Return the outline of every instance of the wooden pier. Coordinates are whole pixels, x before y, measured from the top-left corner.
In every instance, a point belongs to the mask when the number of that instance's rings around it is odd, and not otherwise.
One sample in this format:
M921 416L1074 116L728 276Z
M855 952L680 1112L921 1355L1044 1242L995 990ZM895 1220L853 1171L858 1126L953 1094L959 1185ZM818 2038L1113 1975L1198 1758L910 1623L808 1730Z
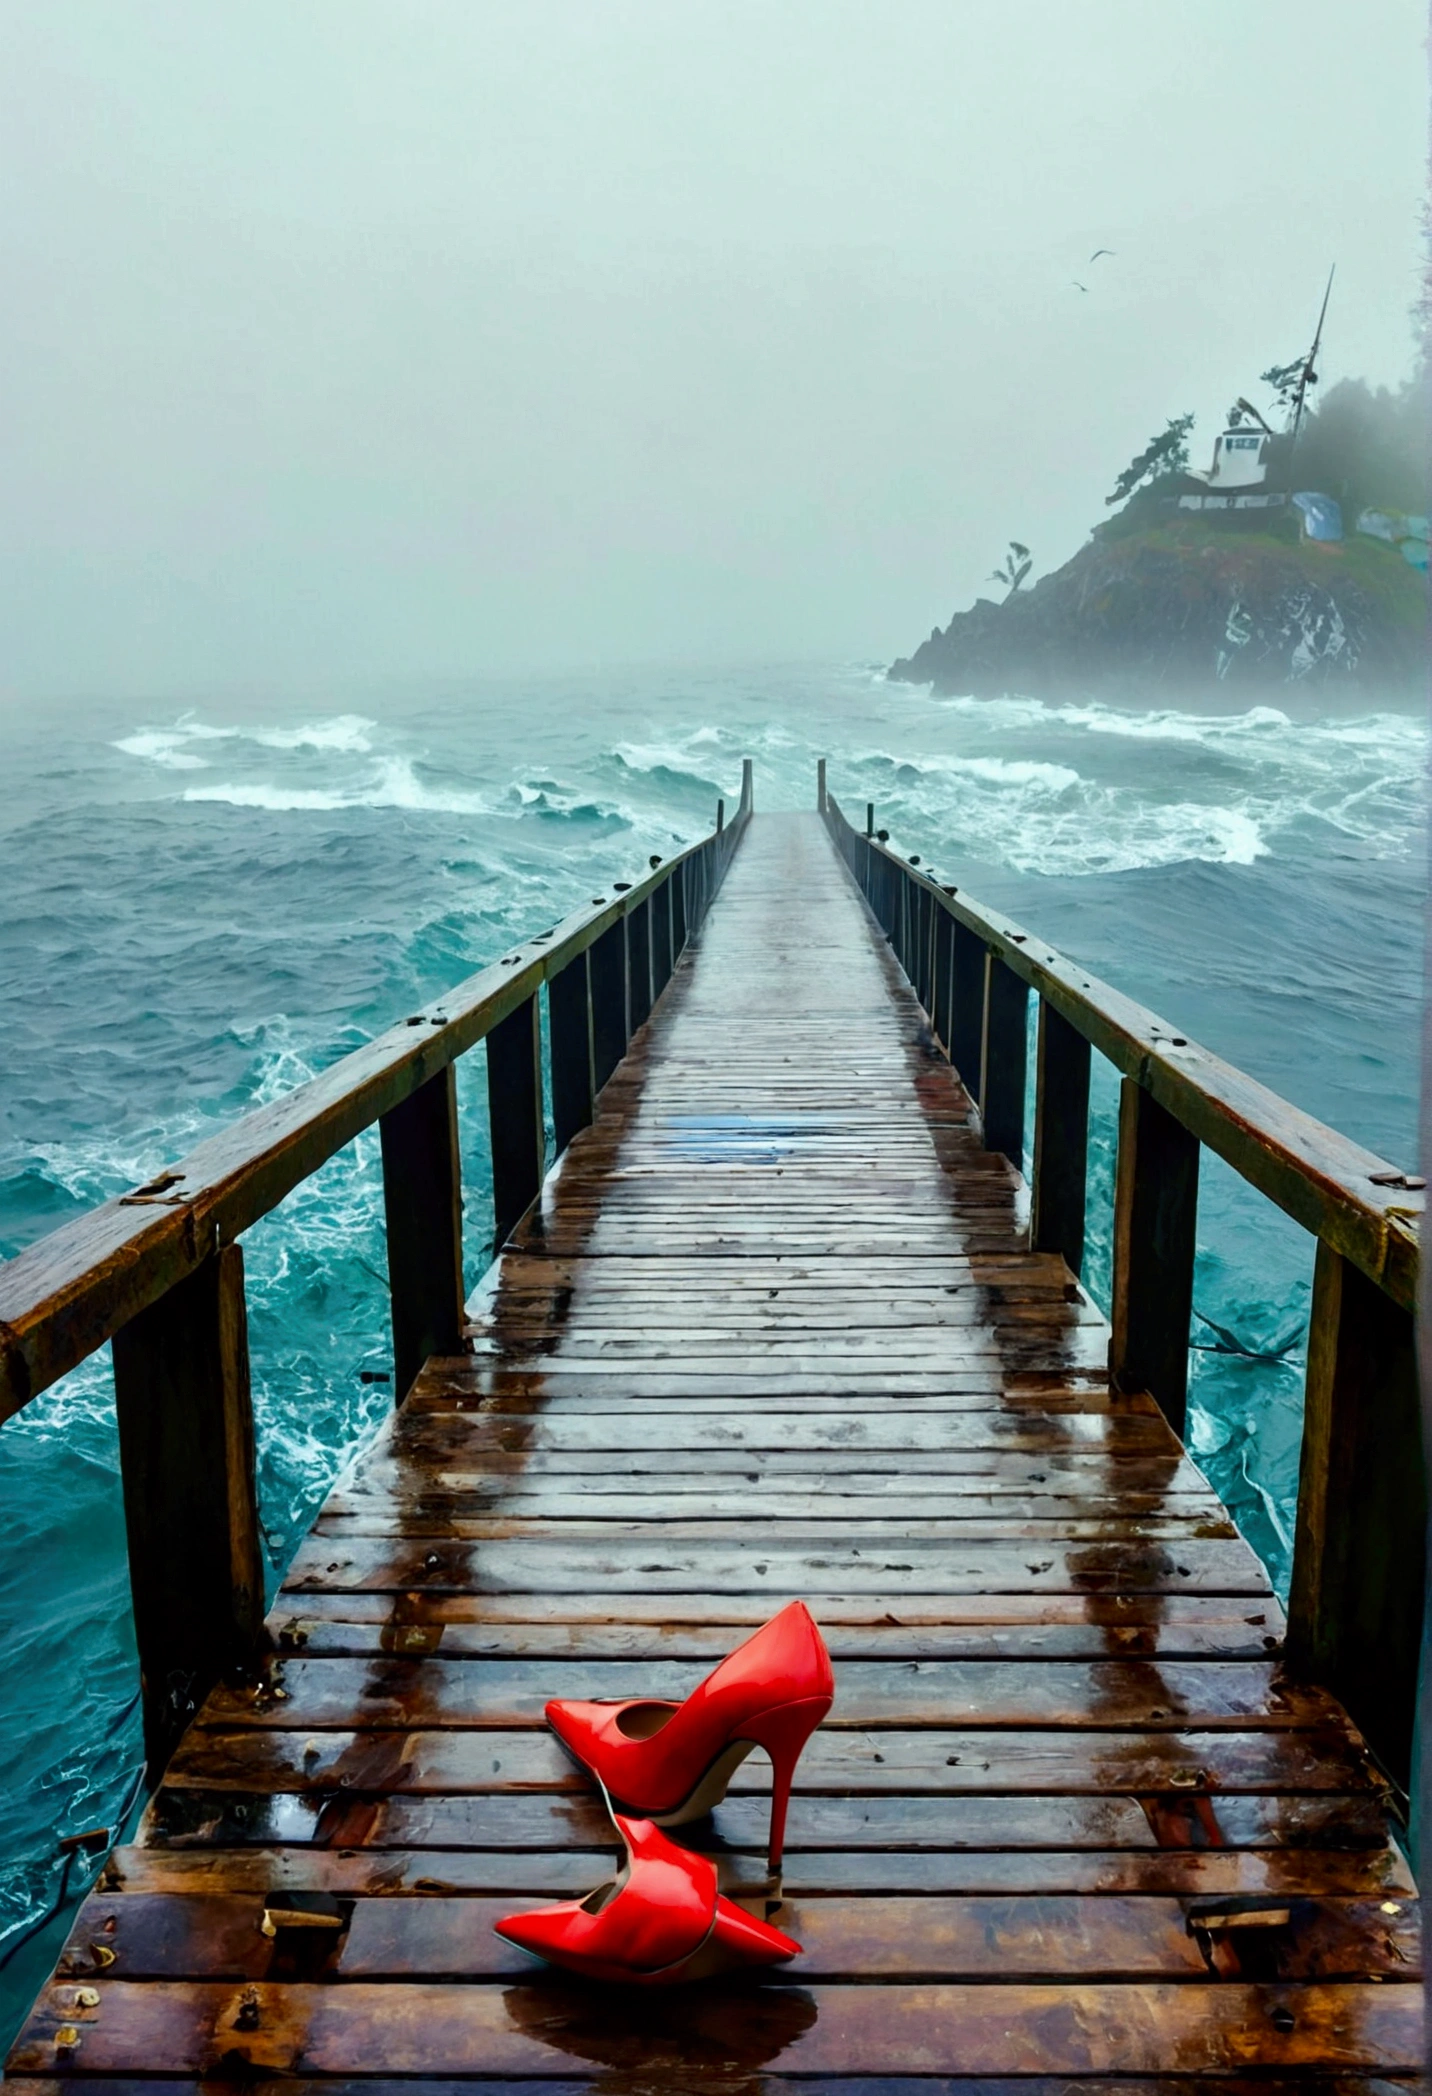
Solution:
M1411 1684L1387 1680L1378 1763L1325 1683L1364 1680L1346 1614L1420 1563L1421 1535L1380 1535L1371 1569L1354 1560L1339 1493L1400 1489L1368 1469L1369 1426L1346 1419L1357 1333L1374 1332L1386 1461L1406 1460L1408 1231L1374 1160L1291 1112L1273 1137L1247 1079L1237 1100L1273 1175L1305 1159L1321 1238L1293 1647L1263 1570L1179 1442L1183 1364L1166 1340L1193 1252L1189 1155L1156 1054L1125 1081L1114 1333L1079 1286L1088 1056L1073 999L1133 1041L1151 1018L850 830L822 790L822 815L755 816L654 881L546 963L518 954L489 1065L505 1250L465 1322L455 1307L451 1060L383 1080L396 1354L417 1372L392 1420L339 1481L246 1654L243 1599L230 1603L193 1722L146 1667L154 1759L173 1750L134 1844L115 1851L7 2065L17 2082L320 2081L633 2090L974 2090L1012 2077L1027 2096L1146 2088L1336 2087L1420 2070L1422 2015L1415 1889L1394 1831ZM639 1993L583 1985L538 1967L492 1934L494 1918L529 1901L581 1894L610 1874L614 1841L599 1799L541 1723L549 1695L681 1695L738 1639L795 1595L808 1600L832 1647L837 1703L800 1764L778 1909L805 1955L772 1981ZM223 1503L243 1507L242 1271L225 1233L134 1317L116 1350L121 1412L209 1395ZM693 1841L716 1852L728 1888L760 1899L767 1763L755 1758ZM0 1271L13 1386L83 1293L49 1240L47 1303ZM1018 1172L1029 986L1041 995L1034 1202ZM548 981L560 1168L543 1179L535 996ZM200 1280L210 1366L178 1375L164 1305ZM1220 1137L1221 1065L1170 1061L1205 1102L1191 1150ZM150 1441L157 1500L130 1513L133 1552L178 1495ZM206 1596L238 1593L247 1544L237 1518ZM619 1038L602 986L616 926L629 972ZM176 1180L204 1216L237 1197L231 1175ZM191 1638L159 1595L141 1638Z

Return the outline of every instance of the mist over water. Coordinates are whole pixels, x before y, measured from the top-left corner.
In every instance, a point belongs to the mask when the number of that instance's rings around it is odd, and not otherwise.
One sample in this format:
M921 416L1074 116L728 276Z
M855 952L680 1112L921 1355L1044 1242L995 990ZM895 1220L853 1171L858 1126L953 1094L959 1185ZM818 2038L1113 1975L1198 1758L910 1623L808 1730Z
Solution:
M1270 704L1228 715L935 698L856 665L580 679L285 701L114 704L0 723L0 757L10 788L0 808L0 1256L152 1174L218 1125L287 1090L536 929L706 831L752 755L758 809L813 806L816 757L853 821L870 800L894 840L1284 1094L1407 1168L1414 1160L1425 728L1397 711L1296 722ZM57 1836L116 1821L137 1780L139 1729L107 1350L0 1432L1 1560L0 1708L11 1780L0 1808L0 1950L57 1896ZM370 1132L245 1237L262 1506L274 1583L338 1468L391 1402L388 1365L378 1140ZM1195 1306L1267 1359L1196 1353L1191 1434L1194 1451L1279 1580L1287 1574L1312 1242L1205 1156ZM461 1064L468 1282L491 1256L482 1051ZM1106 1306L1115 1081L1096 1061L1089 1287ZM4 2008L18 2015L55 1952L53 1927L0 1972Z

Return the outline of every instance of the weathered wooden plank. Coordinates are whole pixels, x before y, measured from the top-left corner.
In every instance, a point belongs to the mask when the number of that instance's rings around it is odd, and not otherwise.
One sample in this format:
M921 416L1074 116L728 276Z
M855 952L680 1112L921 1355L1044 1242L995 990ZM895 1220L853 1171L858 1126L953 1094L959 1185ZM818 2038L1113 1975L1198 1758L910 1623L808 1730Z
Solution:
M1416 1903L1301 1897L1281 1921L1270 1905L1258 1930L1235 1927L1240 1916L1216 1898L1194 1907L1169 1897L876 1894L853 1898L788 1895L772 1917L801 1943L800 1977L814 1979L1181 1977L1204 1980L1219 1955L1230 1979L1252 1952L1259 1979L1415 1978L1421 1969ZM357 1899L349 1912L327 1916L336 1926L308 1931L263 1921L266 1913L303 1912L251 1894L96 1895L86 1901L61 1960L61 1977L86 1978L97 1970L91 1944L102 1941L115 1955L114 1974L124 1980L288 1977L296 1959L306 1979L477 1979L531 1974L530 1960L494 1933L512 1901L489 1896ZM597 1882L611 1873L607 1860L587 1857Z
M833 1726L819 1731L799 1764L796 1793L917 1792L950 1795L987 1791L1171 1793L1199 1790L1377 1792L1384 1786L1345 1729L1180 1731L849 1729ZM280 1731L195 1729L187 1734L168 1767L166 1786L275 1791L478 1793L513 1787L573 1791L589 1785L549 1734L536 1730L435 1730L412 1727L368 1732L317 1730L309 1737ZM732 1778L736 1792L769 1789L769 1764L753 1755Z
M925 1594L902 1581L898 1593L830 1596L809 1589L807 1599L825 1634L862 1636L891 1629L941 1631L950 1626L1062 1625L1099 1628L1112 1638L1217 1622L1281 1630L1283 1616L1271 1590L1257 1595L1111 1591L1104 1593L975 1592L967 1594ZM358 1590L277 1599L273 1621L300 1610L304 1620L415 1621L508 1625L619 1626L645 1638L656 1634L684 1639L690 1632L757 1626L769 1619L768 1595L694 1589L678 1594L610 1594L581 1590L555 1595L474 1589L439 1591L404 1590L401 1596Z
M1285 1680L1269 1662L1188 1662L1123 1659L1094 1662L844 1660L829 1726L977 1725L994 1728L1032 1726L1240 1729L1252 1723L1291 1730L1339 1723L1339 1708L1321 1691ZM680 1702L705 1671L676 1661L486 1660L392 1654L371 1661L282 1656L270 1660L255 1686L217 1684L203 1706L198 1723L219 1729L420 1726L484 1727L541 1726L547 1699L664 1698Z
M931 1411L987 1411L995 1416L989 1431L1013 1431L1018 1423L1009 1416L1021 1398L1033 1409L1112 1412L1127 1423L1154 1412L1153 1402L1141 1393L1111 1394L1088 1359L1096 1346L1083 1340L1044 1368L1050 1352L1033 1342L1021 1350L1007 1347L1001 1360L931 1371L908 1366L831 1369L815 1351L762 1371L758 1356L747 1362L716 1359L648 1364L562 1359L550 1366L514 1368L474 1361L465 1397L457 1395L452 1378L415 1395L415 1409L501 1408L527 1413L543 1403L555 1416L558 1400L565 1411L613 1411L637 1397L655 1409L680 1403L696 1414L703 1399L713 1413L733 1416L732 1399L757 1400L739 1410L760 1410L760 1401L783 1403L804 1398L818 1401L810 1409L829 1414L833 1400L845 1400L851 1413L877 1408L858 1401L885 1398L899 1401L901 1411L917 1412L919 1399L929 1399Z
M1405 1861L1382 1840L1351 1849L1230 1848L1182 1849L1155 1847L1146 1822L1144 1848L1100 1849L1073 1845L1095 1812L1109 1812L1108 1801L1043 1801L1047 1822L1060 1807L1070 1845L997 1850L939 1846L888 1848L874 1841L849 1849L794 1848L788 1843L783 1866L783 1888L791 1897L907 1893L1032 1897L1071 1893L1219 1897L1287 1896L1413 1902L1416 1887ZM615 1859L599 1808L574 1799L451 1800L458 1809L510 1803L524 1808L521 1834L511 1815L505 1844L485 1848L135 1847L114 1852L104 1883L131 1895L235 1896L287 1891L412 1898L480 1894L555 1898L583 1896L610 1871ZM748 1842L711 1851L724 1889L748 1885L764 1851L765 1833L751 1814ZM1300 1800L1297 1821L1342 1836L1365 1831L1367 1803L1334 1811L1320 1801ZM67 1954L73 1972L108 1968L94 1958L92 1931L77 1923ZM1219 1800L1222 1818L1245 1817L1264 1800ZM740 1803L722 1809L722 1832L740 1831ZM220 1816L244 1800L215 1798ZM194 1792L175 1796L192 1805Z
M904 1500L898 1492L842 1493L830 1488L790 1493L733 1480L729 1491L702 1490L700 1475L691 1475L675 1491L622 1489L619 1478L567 1480L530 1490L512 1488L522 1481L494 1481L486 1490L455 1492L427 1484L418 1490L334 1494L315 1527L323 1534L450 1534L464 1540L501 1534L531 1533L532 1523L559 1521L663 1524L757 1519L801 1523L816 1519L861 1524L890 1513ZM911 1495L911 1515L893 1532L926 1536L952 1534L983 1539L1053 1535L1065 1539L1175 1539L1187 1533L1229 1536L1235 1532L1229 1518L1209 1493L1192 1496L1123 1494L1056 1497L963 1493L948 1501L929 1492Z
M679 1405L646 1395L639 1405L606 1393L588 1405L534 1410L530 1400L501 1411L503 1379L475 1370L468 1397L450 1395L446 1378L428 1405L419 1386L397 1419L393 1448L447 1461L493 1453L556 1450L651 1453L664 1450L780 1453L819 1450L832 1445L845 1450L923 1453L928 1449L1062 1454L1083 1451L1177 1458L1178 1445L1154 1408L1113 1411L922 1408L908 1401L869 1413L863 1403L834 1409L827 1391L823 1405L770 1407L757 1402L733 1407L725 1390Z
M1266 1575L1242 1539L1141 1544L1094 1542L1089 1544L917 1541L862 1549L833 1540L803 1548L776 1540L755 1556L747 1532L738 1528L725 1545L711 1541L684 1544L665 1537L616 1543L603 1535L575 1541L564 1527L550 1539L464 1544L426 1539L309 1537L300 1548L284 1583L285 1594L352 1588L422 1590L481 1587L540 1592L706 1592L717 1586L770 1593L772 1612L786 1599L838 1582L848 1593L886 1592L902 1576L922 1592L1218 1592L1262 1599L1268 1592Z
M882 1883L954 1890L1078 1890L1101 1884L1184 1889L1189 1883L1189 1861L1247 1853L1283 1860L1294 1882L1305 1858L1339 1856L1356 1865L1355 1890L1408 1884L1407 1866L1391 1845L1386 1804L1381 1794L1219 1792L1181 1786L1173 1791L1132 1795L1097 1791L1053 1796L1039 1792L795 1794L788 1832L789 1869L820 1885L837 1855L864 1856ZM149 1803L141 1830L145 1847L124 1851L116 1884L144 1884L141 1858L153 1853L187 1859L219 1850L281 1849L296 1856L372 1851L368 1868L382 1870L397 1850L502 1853L502 1860L470 1867L500 1870L507 1884L512 1854L611 1850L610 1816L591 1785L564 1789L348 1795L341 1789L288 1792L166 1784ZM683 1837L714 1852L765 1854L769 1799L739 1790L715 1810L708 1834L695 1827ZM1132 1879L1111 1856L1144 1859ZM1011 1877L1000 1859L1013 1853L1027 1859ZM891 1861L897 1855L932 1858L927 1867ZM413 1865L411 1890L432 1873ZM1179 1866L1171 1878L1158 1875L1169 1858ZM850 1864L841 1884L859 1889Z
M470 1422L461 1415L416 1415L411 1433L400 1420L400 1452L393 1433L385 1429L335 1488L329 1503L336 1508L373 1490L425 1494L431 1491L541 1493L548 1489L594 1493L650 1490L657 1481L673 1496L742 1485L843 1496L962 1498L1042 1493L1052 1496L1149 1496L1181 1501L1209 1490L1194 1464L1179 1455L1082 1446L1052 1454L937 1446L920 1449L917 1469L908 1448L751 1449L720 1446L686 1454L673 1450L536 1447L514 1451L482 1445L469 1450L455 1429ZM583 1413L589 1426L608 1414Z
M357 1539L453 1540L478 1544L569 1540L577 1544L637 1539L661 1551L695 1542L734 1543L746 1537L761 1508L752 1504L707 1522L673 1513L655 1518L607 1510L595 1521L591 1509L574 1507L565 1514L493 1510L324 1515L314 1526L317 1537L345 1544ZM1018 1541L1028 1547L1166 1543L1176 1551L1185 1537L1233 1539L1237 1533L1229 1518L1163 1516L1096 1518L1015 1519L1001 1515L952 1521L874 1522L829 1510L824 1520L780 1517L785 1544L818 1545L840 1536L859 1549L899 1547L948 1539L962 1544Z
M698 1624L602 1621L595 1614L576 1621L453 1620L464 1597L341 1595L309 1595L275 1611L268 1624L276 1651L320 1657L366 1658L384 1652L413 1656L440 1651L450 1657L551 1657L718 1660L739 1640L740 1627L720 1619L731 1614L730 1600L713 1596L681 1597L684 1609L703 1608L707 1619ZM887 1622L860 1629L824 1624L825 1641L837 1660L878 1660L887 1665L918 1659L1003 1660L1099 1659L1106 1656L1177 1660L1265 1660L1282 1648L1267 1614L1172 1622L1138 1621L1133 1609L1121 1609L1119 1621L974 1623L967 1625L915 1624L906 1628L890 1602ZM360 1611L367 1602L379 1604L383 1619L363 1620ZM1155 1604L1164 1606L1171 1597L1155 1596Z
M1063 2077L936 2076L790 2075L765 2073L763 2087L772 2091L799 2090L802 2096L1071 2096L1071 2084ZM1080 2096L1267 2096L1268 2082L1220 2075L1215 2079L1137 2075L1113 2080L1080 2076L1077 2086ZM298 2096L411 2096L411 2082L368 2077L285 2078L286 2088ZM1312 2096L1368 2096L1369 2086L1380 2096L1406 2096L1406 2080L1382 2076L1370 2084L1365 2075L1310 2071L1298 2075L1296 2087ZM424 2089L440 2096L533 2096L532 2078L482 2074L453 2079L425 2076ZM201 2080L176 2076L162 2080L132 2076L93 2077L116 2096L164 2096L164 2092L207 2087ZM542 2077L541 2096L585 2096L613 2085L605 2070L575 2070L558 2078ZM38 2076L24 2076L25 2088L35 2096L55 2096L67 2084Z
M1243 2067L1418 2071L1422 2057L1421 1989L1417 1986L1350 1982L1189 1984L1175 1980L1045 1985L971 1983L771 1986L752 1992L727 1983L646 1998L636 2022L624 1994L553 1980L528 1986L353 1982L343 1985L108 1980L100 1987L101 2005L76 2007L77 1989L63 1981L46 1992L15 2048L14 2070L49 2073L63 2052L86 2072L363 2074L379 2059L391 2075L462 2074L478 2058L488 2071L548 2073L560 2062L585 2061L650 2077L718 2059L753 2068L778 2062L789 2071L868 2074L937 2071L956 2057L966 2073L1158 2073L1174 2060L1183 2072L1217 2073ZM56 2045L62 2028L76 2033L72 2046Z

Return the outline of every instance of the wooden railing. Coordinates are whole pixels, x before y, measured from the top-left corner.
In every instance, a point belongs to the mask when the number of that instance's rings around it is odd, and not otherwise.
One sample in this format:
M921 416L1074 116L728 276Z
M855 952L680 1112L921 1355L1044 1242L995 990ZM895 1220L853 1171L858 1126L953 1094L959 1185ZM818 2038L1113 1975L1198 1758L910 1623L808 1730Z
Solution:
M1149 1390L1177 1432L1185 1426L1200 1149L1207 1147L1316 1238L1287 1645L1289 1665L1338 1693L1393 1776L1407 1784L1423 1610L1427 1499L1414 1350L1420 1183L1289 1104L1008 919L921 872L875 836L871 808L861 835L827 792L822 761L817 800L832 836L930 1018L931 1028L980 1110L986 1144L1024 1168L1029 995L1037 995L1030 1227L1032 1248L1061 1253L1077 1276L1084 1249L1091 1049L1098 1049L1120 1073L1109 1371L1119 1390Z
M401 1401L427 1356L462 1350L464 1298L455 1061L485 1039L493 1179L494 1247L499 1247L541 1189L546 1153L539 992L546 983L555 1152L592 1120L595 1101L704 917L752 810L751 762L745 762L738 814L704 840L513 950L309 1082L210 1138L169 1170L46 1237L0 1267L0 1421L8 1417L110 1340L149 1772L154 1780L210 1686L255 1651L264 1603L240 1235L375 1120L380 1128L396 1391Z

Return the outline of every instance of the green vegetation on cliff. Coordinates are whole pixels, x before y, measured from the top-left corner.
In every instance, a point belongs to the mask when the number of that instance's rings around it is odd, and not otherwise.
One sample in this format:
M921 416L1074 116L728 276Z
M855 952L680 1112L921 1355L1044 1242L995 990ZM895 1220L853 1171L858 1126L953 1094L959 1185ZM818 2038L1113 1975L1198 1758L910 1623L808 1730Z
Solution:
M1365 507L1419 515L1427 506L1427 404L1421 382L1375 391L1361 381L1342 381L1305 421L1291 465L1294 486L1333 495L1342 506L1346 536L1337 544L1304 540L1294 511L1201 514L1177 509L1174 498L1191 484L1183 473L1163 472L1093 530L1088 542L1062 567L996 605L983 598L890 669L892 678L931 683L942 692L991 696L1013 690L1048 696L1097 690L1153 699L1300 687L1333 696L1339 689L1390 698L1418 691L1426 677L1428 578L1407 563L1396 546L1356 533L1356 518ZM1287 485L1288 438L1274 439L1269 485Z

